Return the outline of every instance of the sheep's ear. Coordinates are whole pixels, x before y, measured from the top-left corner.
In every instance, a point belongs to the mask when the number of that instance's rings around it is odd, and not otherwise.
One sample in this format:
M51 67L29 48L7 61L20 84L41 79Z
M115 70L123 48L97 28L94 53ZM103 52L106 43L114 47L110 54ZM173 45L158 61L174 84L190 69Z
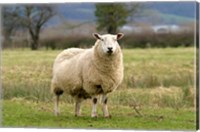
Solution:
M97 33L93 33L94 38L102 40L100 39L103 39L100 37L102 36Z
M122 33L118 33L117 36L117 40L119 40L125 35Z

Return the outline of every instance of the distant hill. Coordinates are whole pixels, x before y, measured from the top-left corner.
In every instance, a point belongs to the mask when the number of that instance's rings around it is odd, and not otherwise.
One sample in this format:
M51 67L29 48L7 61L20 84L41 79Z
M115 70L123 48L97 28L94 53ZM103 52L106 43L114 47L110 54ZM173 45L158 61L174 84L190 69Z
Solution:
M94 12L95 10L95 4L91 3L66 3L68 4L64 4L58 5L58 8L57 8L60 14L61 13L64 17L64 18L69 19L76 20L85 21L94 20L95 18Z
M196 2L184 2L178 1L180 2L149 2L145 4L148 6L149 6L149 8L156 10L162 13L167 14L179 16L191 18L194 18L195 16L195 6Z
M143 15L140 19L140 17L135 18L137 22L138 21L142 20L144 22L153 23L158 24L156 23L165 24L179 24L185 22L191 22L194 20L195 16L195 6L196 2L144 2L144 8L143 12L149 12L149 14ZM51 20L50 23L52 24L59 23L61 19L62 20L72 20L79 21L84 22L82 21L94 22L96 18L94 13L95 11L95 3L66 3L62 4L57 4L57 10L60 15L59 16L60 19L58 21L58 16Z

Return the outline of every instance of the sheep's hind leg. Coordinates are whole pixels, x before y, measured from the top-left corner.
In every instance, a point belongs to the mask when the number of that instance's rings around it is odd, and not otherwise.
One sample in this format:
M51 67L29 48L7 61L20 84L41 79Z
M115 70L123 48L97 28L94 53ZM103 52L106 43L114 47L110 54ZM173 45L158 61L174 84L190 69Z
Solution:
M97 104L97 97L93 97L92 100L92 104L93 102L92 106L92 110L91 117L96 118L97 118L97 114L96 110Z
M64 94L63 93L63 90L58 88L54 90L54 92L56 96L55 101L54 112L57 117L59 114L59 101L60 95Z
M103 109L102 107L104 117L107 118L111 118L111 116L108 111L107 102L107 97L104 93L102 96Z

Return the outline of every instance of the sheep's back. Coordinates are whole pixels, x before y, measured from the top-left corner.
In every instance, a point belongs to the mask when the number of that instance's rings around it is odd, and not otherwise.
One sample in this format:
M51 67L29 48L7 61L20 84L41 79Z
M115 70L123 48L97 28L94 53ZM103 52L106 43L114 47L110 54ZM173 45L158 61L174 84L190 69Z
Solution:
M61 63L66 60L68 60L81 53L85 51L84 49L76 48L71 48L67 49L63 51L59 54L58 55L55 60L54 64Z

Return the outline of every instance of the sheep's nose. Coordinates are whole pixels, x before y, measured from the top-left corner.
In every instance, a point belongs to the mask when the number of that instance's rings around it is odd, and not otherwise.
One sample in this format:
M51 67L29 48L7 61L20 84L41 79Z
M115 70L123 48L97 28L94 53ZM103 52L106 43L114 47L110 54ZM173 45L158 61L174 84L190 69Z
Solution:
M106 48L108 49L107 53L110 54L114 53L113 52L112 48L113 49L112 47L111 47Z
M113 48L112 47L108 47L108 50L111 51L112 51Z

